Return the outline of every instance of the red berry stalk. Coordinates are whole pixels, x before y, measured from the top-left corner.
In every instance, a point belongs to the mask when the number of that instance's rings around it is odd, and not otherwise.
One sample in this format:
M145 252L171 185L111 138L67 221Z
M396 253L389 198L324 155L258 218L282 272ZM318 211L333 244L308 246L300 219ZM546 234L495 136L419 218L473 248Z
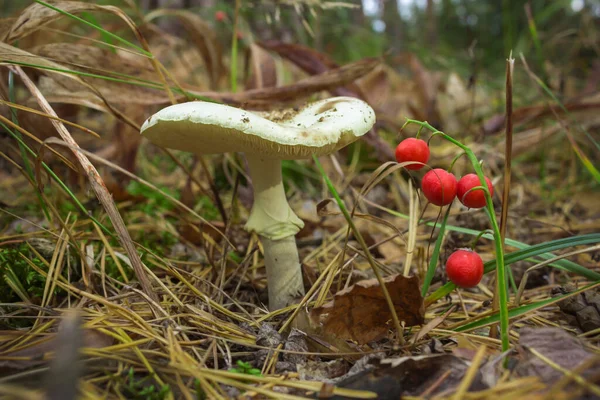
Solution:
M507 351L510 345L508 327L509 327L508 308L508 297L506 268L504 262L504 254L500 230L496 218L491 196L491 190L480 190L484 193L485 199L485 208L493 231L497 269L497 284L500 307L499 311L500 315L500 330L502 346L503 351ZM436 129L428 123L410 119L407 120L403 127L412 124L416 124L422 128L429 129L433 135L438 135L462 149L472 164L479 182L479 186L483 188L487 187L487 183L478 160L472 150L460 142L444 133ZM427 298L426 302L431 301Z

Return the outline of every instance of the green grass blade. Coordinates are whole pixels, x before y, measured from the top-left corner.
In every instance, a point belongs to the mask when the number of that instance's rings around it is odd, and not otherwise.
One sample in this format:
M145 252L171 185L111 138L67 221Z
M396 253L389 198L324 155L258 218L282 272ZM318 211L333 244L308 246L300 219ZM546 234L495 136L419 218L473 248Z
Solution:
M576 291L544 300L525 305L515 308L509 310L509 319L513 319L539 309L558 302L567 297L574 296L599 285L599 283L595 283L586 286ZM499 320L498 312L494 314L474 321L461 326L455 329L456 331L461 332L468 331L497 323Z
M20 141L18 145L20 151L21 157L23 161L24 167L27 174L32 181L35 181L34 176L33 170L25 148ZM8 87L9 101L14 103L16 98L15 94L14 79L14 73L11 71L9 71L8 76ZM40 193L36 191L36 194L44 215L49 223L51 221L50 214L45 203L44 202ZM10 108L12 121L15 125L19 125L16 109ZM21 139L22 139L21 133L16 130L12 133Z
M435 275L435 271L439 261L439 257L442 244L445 232L445 229L450 211L451 206L448 206L443 218L442 223L439 229L438 235L430 261L424 282L422 288L422 296L425 297L429 289L431 282Z
M584 267L569 260L556 260L552 265L556 267L559 267L568 271L580 274L585 273L589 273L590 271ZM493 240L493 236L485 231L480 231L451 225L447 225L445 229L451 231L476 236L490 240ZM533 246L506 237L505 242L508 246L520 249L527 249ZM376 206L380 209L387 212L392 215L405 219L409 219L409 216L381 206ZM545 260L556 257L554 254L547 252L536 256ZM440 225L434 222L419 221L427 226L439 229ZM589 279L597 279L596 276L600 276L600 275L593 275L595 277ZM597 240L600 241L600 236Z
M82 213L88 217L96 224L107 234L116 239L117 237L107 228L103 224L90 214L83 204L79 200L71 190L62 181L52 170L46 163L42 161L41 165L60 187L65 191ZM25 143L22 139L16 136L14 132L8 127L4 123L0 122L0 126L7 132L30 154L34 157L37 157L36 153L30 148Z
M570 247L581 245L591 244L600 242L600 234L587 234L568 238L564 238L531 246L511 253L506 254L505 261L506 265L538 256L545 259L554 257L550 252ZM600 274L572 262L564 263L557 261L549 266L580 275L594 281L600 281ZM437 290L426 299L427 304L435 301L445 296L454 290L456 286L453 283L449 282ZM485 274L496 269L495 259L484 264Z

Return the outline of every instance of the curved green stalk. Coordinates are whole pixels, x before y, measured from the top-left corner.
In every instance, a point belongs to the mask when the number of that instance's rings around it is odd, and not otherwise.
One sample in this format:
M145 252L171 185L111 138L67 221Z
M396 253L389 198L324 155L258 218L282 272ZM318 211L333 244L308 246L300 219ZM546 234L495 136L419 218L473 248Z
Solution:
M437 264L439 260L439 256L442 243L448 218L450 213L450 205L448 207L442 221L442 223L439 229L438 236L430 261L423 284L421 292L422 296L425 297L429 288L430 284L434 277Z

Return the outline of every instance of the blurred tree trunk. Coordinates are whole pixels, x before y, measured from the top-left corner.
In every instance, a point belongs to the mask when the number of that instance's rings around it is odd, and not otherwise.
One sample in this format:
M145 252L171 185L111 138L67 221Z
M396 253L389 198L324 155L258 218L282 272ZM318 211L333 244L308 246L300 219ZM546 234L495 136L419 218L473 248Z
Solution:
M437 41L437 20L436 20L434 7L435 7L433 0L427 0L426 15L427 42L432 48L436 47Z
M398 51L401 51L403 47L403 21L400 12L399 5L397 0L385 0L381 1L382 17L385 24L385 31L386 35L390 41L391 47Z
M364 12L363 11L362 7L357 7L349 9L351 22L357 26L364 26L365 20Z

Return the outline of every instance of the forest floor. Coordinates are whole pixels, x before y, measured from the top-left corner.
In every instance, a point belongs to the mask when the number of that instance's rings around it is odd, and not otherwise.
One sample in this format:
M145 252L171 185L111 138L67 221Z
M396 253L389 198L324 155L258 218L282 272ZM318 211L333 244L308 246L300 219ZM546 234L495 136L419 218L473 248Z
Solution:
M517 57L512 83L470 85L455 72L428 70L413 53L385 59L366 58L342 65L311 48L274 41L251 42L248 30L239 34L239 50L225 55L217 30L190 11L155 11L151 18L172 15L185 30L187 40L152 25L137 26L121 9L84 2L59 2L60 13L38 3L1 22L0 154L0 398L86 398L131 399L318 398L465 398L600 398L600 223L598 90L578 90L596 78L568 76L560 99ZM317 159L283 161L283 177L288 202L305 224L296 237L307 296L287 308L269 311L263 246L258 237L243 230L254 199L244 157L240 152L203 156L156 147L139 136L145 119L168 105L202 98L260 112L278 110L333 96L357 96L372 106L378 118L373 130L341 151ZM407 118L428 122L468 148L495 188L489 210L469 209L458 200L442 208L429 204L418 187L427 169L407 171L393 159L397 143L418 133L415 123L402 129ZM423 129L419 135L430 142L429 167L449 169L459 178L480 168L444 135ZM483 258L486 274L474 288L457 288L444 272L447 259L456 249L472 247ZM507 271L506 303L494 306L499 252ZM90 11L112 17L104 26L132 27L131 33L115 36L89 22ZM501 222L507 240L498 249L494 223ZM514 105L507 131L506 104L513 101L506 91L514 91ZM117 46L98 46L98 41L122 39ZM231 68L235 56L245 67ZM138 37L135 46L120 37Z

